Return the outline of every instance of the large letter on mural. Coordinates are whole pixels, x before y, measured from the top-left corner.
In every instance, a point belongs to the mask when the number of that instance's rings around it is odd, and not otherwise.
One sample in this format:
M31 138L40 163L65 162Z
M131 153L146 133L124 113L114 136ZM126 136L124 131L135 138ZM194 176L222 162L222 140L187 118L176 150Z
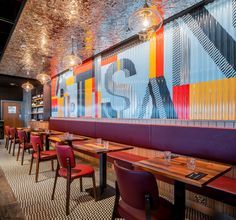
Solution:
M136 70L134 64L131 60L127 59L121 59L114 63L113 63L108 67L105 78L105 87L108 93L114 96L114 100L111 100L112 107L119 113L118 117L123 117L123 111L129 108L130 106L130 100L132 96L132 88L129 84L121 83L117 83L113 81L113 77L116 72L118 71L122 71L125 73L125 77L129 77L134 75L136 74Z

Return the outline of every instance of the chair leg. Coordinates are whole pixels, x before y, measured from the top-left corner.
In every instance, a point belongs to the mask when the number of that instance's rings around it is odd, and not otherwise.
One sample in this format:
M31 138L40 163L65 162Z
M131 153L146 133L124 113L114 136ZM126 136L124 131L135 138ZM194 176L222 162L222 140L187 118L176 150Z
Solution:
M70 185L71 183L70 178L67 178L67 183L66 198L66 215L69 215L69 211L70 197Z
M38 180L39 166L39 162L40 162L37 158L36 161L36 172L35 181L37 184Z
M10 154L13 141L11 139L10 144L10 145L8 153Z
M24 157L25 149L23 147L22 151L23 150L22 154L21 165L23 165Z
M16 142L14 141L13 147L13 151L12 156L16 155L15 154L15 148Z
M5 143L5 148L7 149L8 142L8 138L6 136Z
M80 192L82 192L83 191L82 178L81 176L80 181Z
M57 164L57 169L56 169L54 182L53 191L51 199L54 200L54 198L56 186L58 176L59 164L58 162Z
M115 217L120 217L118 211L117 212L120 198L120 195L118 185L116 180L115 185L115 191L116 189L115 199L114 208L113 206L112 220L114 220L117 218Z
M31 175L32 168L33 164L34 157L33 156L33 152L32 154L30 166L29 175Z
M18 162L20 151L20 144L18 150L17 155L17 159L16 159Z
M94 193L94 198L96 202L97 200L97 196L96 187L95 174L94 172L92 176L93 187Z
M55 161L51 160L52 171L54 171L54 162Z

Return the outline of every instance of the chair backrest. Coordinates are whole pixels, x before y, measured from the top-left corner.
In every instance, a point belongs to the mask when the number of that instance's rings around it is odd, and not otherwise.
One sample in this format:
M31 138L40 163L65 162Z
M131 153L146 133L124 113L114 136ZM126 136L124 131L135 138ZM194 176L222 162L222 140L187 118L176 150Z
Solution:
M67 145L61 145L57 144L56 146L56 150L59 163L61 167L66 168L67 168L67 158L71 159L70 160L70 164L71 168L75 167L76 163L75 165L75 158L74 153L71 147Z
M159 205L159 193L158 188L155 177L151 173L144 171L136 171L127 169L118 165L115 160L114 164L117 181L118 186L122 200L130 206L139 209L145 209L145 195L149 193L151 200L151 210L157 209Z
M7 136L10 136L10 126L5 126L5 131Z
M12 127L11 127L10 130L10 137L12 138L16 138L16 133L17 135L16 128Z
M30 140L31 138L31 143L33 147L33 149L36 153L38 150L38 144L40 147L41 152L43 149L43 144L40 136L31 136Z
M28 139L25 131L23 130L19 130L18 132L18 136L21 143L27 143L28 141Z

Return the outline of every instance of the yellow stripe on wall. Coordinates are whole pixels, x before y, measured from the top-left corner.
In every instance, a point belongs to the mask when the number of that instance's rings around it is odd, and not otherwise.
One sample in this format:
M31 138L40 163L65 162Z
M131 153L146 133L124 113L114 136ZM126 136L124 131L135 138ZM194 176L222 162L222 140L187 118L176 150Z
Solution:
M119 72L120 68L120 60L117 60L117 69Z
M72 76L66 79L66 85L69 86L74 84L75 82L74 77Z
M64 117L64 97L60 97L62 98L58 98L58 117Z
M90 79L85 80L85 116L91 116L92 118L92 105L93 107L92 99L93 101L92 96L92 81L93 79L92 78Z
M152 38L150 40L150 67L149 78L155 78L156 76L156 34L154 34Z
M236 106L236 78L231 78L229 79L217 80L206 82L191 84L190 87L190 119L209 120L236 120L236 112L235 114Z

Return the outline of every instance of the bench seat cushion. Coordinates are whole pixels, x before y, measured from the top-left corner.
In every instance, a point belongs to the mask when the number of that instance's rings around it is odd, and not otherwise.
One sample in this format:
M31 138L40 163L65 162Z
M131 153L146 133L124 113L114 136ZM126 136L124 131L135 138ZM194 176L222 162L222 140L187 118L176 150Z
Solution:
M212 188L226 192L231 194L236 195L236 179L231 178L229 177L223 176L221 177L220 177L209 183L207 186Z
M128 169L133 169L132 163L135 162L146 159L148 158L141 156L133 154L126 152L113 152L108 154L108 161L112 163L116 160L120 165L127 168Z

